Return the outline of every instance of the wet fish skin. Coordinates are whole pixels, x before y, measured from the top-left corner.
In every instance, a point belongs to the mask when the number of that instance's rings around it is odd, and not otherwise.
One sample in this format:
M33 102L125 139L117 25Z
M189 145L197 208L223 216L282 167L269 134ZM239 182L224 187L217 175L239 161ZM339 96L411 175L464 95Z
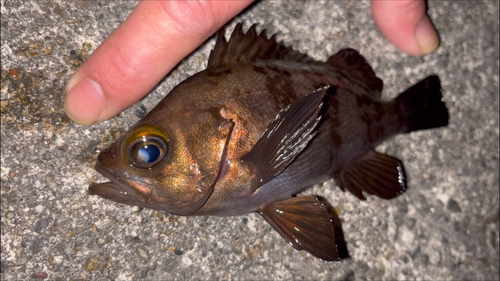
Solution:
M394 198L406 190L406 177L402 162L393 157L375 152L373 147L396 134L446 126L449 118L445 104L441 100L441 88L438 76L430 76L410 88L391 101L381 101L382 82L361 55L353 49L343 49L324 62L319 62L276 42L275 37L267 38L264 31L258 35L254 24L245 34L238 23L228 43L220 32L206 70L194 75L174 88L152 111L121 138L100 153L95 169L109 178L112 182L91 185L90 192L117 202L162 210L181 215L238 215L257 211L296 249L305 250L322 259L332 261L349 257L339 220L326 200L312 196L295 197L296 194L316 184L333 177L342 190L348 190L363 201L368 193L386 199Z

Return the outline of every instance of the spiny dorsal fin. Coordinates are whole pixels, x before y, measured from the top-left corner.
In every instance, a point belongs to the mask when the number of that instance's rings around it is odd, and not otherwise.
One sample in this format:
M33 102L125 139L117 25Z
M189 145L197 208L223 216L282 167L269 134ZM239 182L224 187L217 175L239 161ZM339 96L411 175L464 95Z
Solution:
M342 69L348 72L353 78L358 80L365 84L371 92L378 95L374 98L380 98L383 86L383 82L376 76L372 68L365 59L359 52L353 49L349 48L345 48L333 55L327 60L327 64L334 67Z
M235 28L229 40L225 41L224 29L218 30L216 44L210 55L207 68L240 63L247 63L259 60L287 60L301 62L311 62L318 63L306 55L287 47L276 41L276 34L268 39L264 30L258 35L256 29L256 24L253 24L245 34L242 29L242 23L238 23Z

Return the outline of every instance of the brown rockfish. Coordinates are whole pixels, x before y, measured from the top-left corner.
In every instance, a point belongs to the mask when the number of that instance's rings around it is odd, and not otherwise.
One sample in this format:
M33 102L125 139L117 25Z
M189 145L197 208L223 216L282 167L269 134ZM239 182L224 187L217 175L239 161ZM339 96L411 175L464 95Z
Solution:
M190 77L176 87L144 118L119 139L101 152L95 168L112 182L90 185L90 193L121 203L160 210L179 215L211 215L232 216L255 212L259 213L294 247L327 261L339 260L348 256L339 219L325 200L315 196L295 196L308 188L333 177L341 190L347 190L363 201L366 195L375 195L384 199L392 199L407 190L405 173L401 160L374 151L374 146L397 134L448 125L448 111L442 100L440 82L438 76L430 76L405 91L392 101L381 101L382 82L362 56L354 49L343 49L324 62L317 61L276 41L275 36L268 39L264 31L258 34L254 24L245 34L238 23L228 42L220 30L214 49L210 54L207 69Z

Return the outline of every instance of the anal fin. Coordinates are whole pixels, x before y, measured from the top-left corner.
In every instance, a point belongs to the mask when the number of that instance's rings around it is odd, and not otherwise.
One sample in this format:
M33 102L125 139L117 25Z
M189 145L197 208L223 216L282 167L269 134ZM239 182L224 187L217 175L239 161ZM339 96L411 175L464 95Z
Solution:
M362 200L366 200L362 193L363 192L385 199L391 199L403 193L407 188L404 167L401 161L393 157L376 152L372 150L342 169L339 175L335 176L335 180L342 190L348 190L357 197Z
M323 198L312 196L301 196L270 204L264 207L260 210L260 214L272 225L275 230L297 250L304 250L310 253L314 256L327 261L338 261L349 257L340 222L332 207Z

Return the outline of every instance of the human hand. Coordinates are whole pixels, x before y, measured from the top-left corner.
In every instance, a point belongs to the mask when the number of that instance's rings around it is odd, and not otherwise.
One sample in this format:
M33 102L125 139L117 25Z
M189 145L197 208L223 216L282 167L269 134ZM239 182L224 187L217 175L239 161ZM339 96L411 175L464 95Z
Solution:
M131 14L93 53L71 78L66 87L66 97L64 106L68 116L78 124L89 125L110 119L139 100L157 85L184 57L188 55L228 21L249 5L252 1L215 1L211 2L185 1L144 1L139 3ZM397 47L408 54L418 56L433 51L440 43L435 31L425 13L425 4L423 0L407 1L372 1L372 9L375 20L383 34Z
M194 50L228 21L249 5L252 1L141 1L130 15L92 54L71 78L66 86L66 98L64 104L67 115L78 124L87 125L104 121L113 117L138 101L156 86L180 61Z

